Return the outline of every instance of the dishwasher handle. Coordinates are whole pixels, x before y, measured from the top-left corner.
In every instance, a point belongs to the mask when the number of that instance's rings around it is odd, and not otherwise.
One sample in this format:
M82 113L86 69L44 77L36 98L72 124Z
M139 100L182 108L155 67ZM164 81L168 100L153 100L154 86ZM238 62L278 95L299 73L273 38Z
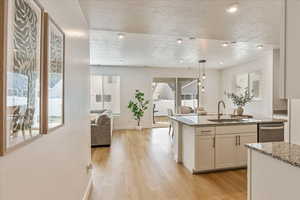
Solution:
M275 127L260 127L260 130L279 130L284 129L284 126L279 126Z

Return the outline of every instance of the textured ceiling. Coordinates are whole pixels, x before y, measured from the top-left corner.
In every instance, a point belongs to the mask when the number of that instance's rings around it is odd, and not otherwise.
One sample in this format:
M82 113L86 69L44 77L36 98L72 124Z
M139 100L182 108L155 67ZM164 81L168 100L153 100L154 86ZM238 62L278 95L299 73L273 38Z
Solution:
M187 37L193 37L209 39L259 43L279 45L280 31L281 4L282 0L79 0L83 11L89 23L91 29L132 33L138 33ZM239 11L234 14L230 14L224 11L233 3L239 3Z
M243 63L245 63L254 59L266 52L270 52L274 47L271 45L264 45L264 49L258 49L256 43L239 42L233 45L226 47L222 47L223 41L203 39L192 39L182 37L184 43L180 44L176 42L179 37L172 36L126 33L124 39L120 40L118 38L118 32L104 31L97 31L93 30L90 32L91 64L95 65L138 66L165 67L197 67L198 60L203 58L207 59L207 67L212 68L219 69ZM223 66L220 62L224 62Z

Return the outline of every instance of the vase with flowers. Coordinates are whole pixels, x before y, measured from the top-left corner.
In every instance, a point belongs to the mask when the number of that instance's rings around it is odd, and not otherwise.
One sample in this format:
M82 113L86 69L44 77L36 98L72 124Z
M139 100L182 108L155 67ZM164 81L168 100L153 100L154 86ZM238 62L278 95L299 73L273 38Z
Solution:
M245 105L250 102L251 102L254 97L255 96L251 95L248 89L245 89L245 92L240 94L231 93L227 93L228 98L230 98L235 106L237 106L237 107L236 111L239 116L243 115Z

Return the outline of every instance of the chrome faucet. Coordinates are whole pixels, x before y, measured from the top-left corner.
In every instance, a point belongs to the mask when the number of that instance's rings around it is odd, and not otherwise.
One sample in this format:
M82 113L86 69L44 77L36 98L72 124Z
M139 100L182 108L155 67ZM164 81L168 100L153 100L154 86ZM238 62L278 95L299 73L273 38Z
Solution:
M224 110L226 106L225 107L225 102L223 100L219 100L221 101L218 101L218 119L219 121L222 114L220 112L220 104L223 104Z

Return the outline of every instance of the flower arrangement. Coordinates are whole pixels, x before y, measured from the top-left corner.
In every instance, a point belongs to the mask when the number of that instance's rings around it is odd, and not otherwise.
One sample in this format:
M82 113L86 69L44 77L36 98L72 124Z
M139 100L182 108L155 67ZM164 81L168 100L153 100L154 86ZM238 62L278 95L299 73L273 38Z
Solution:
M251 102L254 97L254 95L251 95L248 89L246 88L244 93L242 93L239 95L238 95L234 93L227 93L228 98L230 98L232 100L233 104L239 107L244 107L247 103Z

